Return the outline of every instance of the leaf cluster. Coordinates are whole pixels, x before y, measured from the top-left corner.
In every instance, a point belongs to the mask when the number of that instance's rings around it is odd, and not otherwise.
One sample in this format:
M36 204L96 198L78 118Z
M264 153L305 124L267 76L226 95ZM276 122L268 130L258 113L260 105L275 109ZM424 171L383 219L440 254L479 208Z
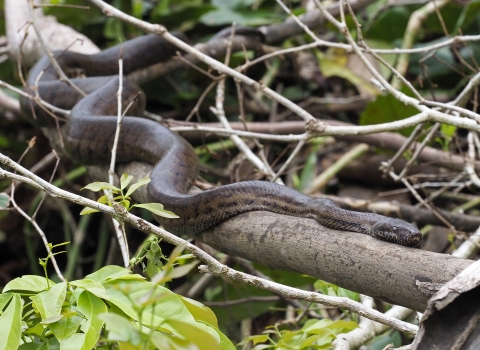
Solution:
M350 321L344 321L342 320L334 321L327 319L318 320L312 319L307 321L299 330L281 330L276 326L268 327L262 334L248 337L240 344L246 344L251 341L254 345L252 350L275 349L293 349L297 350L308 349L330 349L331 345L337 334L350 331L358 327L357 323Z
M130 261L130 265L132 269L136 265L141 265L144 273L152 279L156 284L163 285L173 279L183 277L189 273L194 267L198 265L198 261L196 260L190 263L186 263L186 260L193 258L194 254L181 254L185 247L184 245L180 245L175 248L167 259L163 254L160 245L159 239L157 236L151 235L144 243L137 254Z
M123 174L120 179L120 188L117 187L106 182L93 182L81 189L88 189L95 192L105 190L115 195L112 199L117 203L123 206L128 212L135 207L146 209L156 215L168 218L178 218L178 216L172 212L164 209L163 205L159 203L155 203L131 204L131 195L139 188L146 185L150 182L150 178L148 177L143 178L131 185L130 184L133 179L133 175ZM100 197L97 202L111 206L114 206L108 194L107 194ZM97 212L100 210L86 207L81 211L80 215L85 215ZM129 185L128 191L125 191Z
M0 308L3 312L0 317L0 349L36 350L41 349L110 349L115 345L122 349L236 349L233 345L219 330L216 317L210 309L195 301L178 295L163 287L149 281L137 274L133 274L127 269L116 266L107 266L81 280L56 283L44 277L29 275L14 279L6 285L0 297Z

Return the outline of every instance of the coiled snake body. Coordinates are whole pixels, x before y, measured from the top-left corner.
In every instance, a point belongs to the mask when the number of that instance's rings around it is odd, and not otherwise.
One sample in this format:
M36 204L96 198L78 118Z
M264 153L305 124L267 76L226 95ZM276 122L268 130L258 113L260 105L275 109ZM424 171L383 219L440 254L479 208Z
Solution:
M187 194L198 172L198 159L191 145L181 137L160 124L141 118L145 107L145 99L140 88L134 83L124 79L123 100L124 107L136 97L136 101L128 111L129 116L124 118L117 153L117 162L127 162L138 160L154 164L148 191L150 201L161 203L181 218L177 219L156 218L166 229L176 234L200 232L238 214L250 211L264 210L287 215L311 218L330 228L364 233L383 240L409 246L416 246L423 239L417 227L402 220L369 213L362 213L344 210L332 201L325 199L314 199L290 188L266 181L250 181L231 184L195 194ZM72 158L85 165L108 164L115 134L117 109L116 96L118 88L118 58L122 45L125 74L171 57L176 50L162 38L152 35L146 35L93 55L65 52L55 54L63 72L80 72L89 78L73 78L73 83L86 93L85 98L64 82L60 81L48 58L44 57L31 69L28 80L29 92L34 91L36 82L39 96L44 100L58 107L71 110L70 116L61 129L66 150ZM21 98L22 111L38 126L56 125L52 119L43 109L27 98Z

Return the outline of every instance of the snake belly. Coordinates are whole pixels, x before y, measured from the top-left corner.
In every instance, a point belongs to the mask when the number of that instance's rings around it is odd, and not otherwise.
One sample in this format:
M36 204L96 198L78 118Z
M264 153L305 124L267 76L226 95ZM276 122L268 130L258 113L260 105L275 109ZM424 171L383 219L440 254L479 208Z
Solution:
M262 210L287 215L314 219L322 225L330 228L367 234L379 239L407 246L414 246L421 242L422 236L416 226L399 219L395 219L376 214L350 211L342 209L333 201L326 199L314 199L288 187L265 181L247 181L222 186L195 194L188 193L198 173L198 159L191 145L185 140L165 127L153 121L141 118L145 108L145 97L139 86L125 78L123 82L122 105L132 104L123 120L116 156L117 162L143 161L154 165L148 189L149 201L163 204L165 208L178 215L180 219L169 219L156 216L156 220L173 234L194 234L205 230L229 218L245 212ZM84 165L109 164L117 123L118 57L122 50L125 74L171 58L176 48L160 37L148 34L93 55L68 52L54 53L63 71L70 75L83 75L70 80L86 93L85 97L59 78L47 57L42 58L30 71L26 90L32 93L36 90L42 99L58 107L71 110L66 122L60 128L65 149L69 156ZM55 127L56 123L50 114L30 99L22 97L20 102L23 113L36 125Z

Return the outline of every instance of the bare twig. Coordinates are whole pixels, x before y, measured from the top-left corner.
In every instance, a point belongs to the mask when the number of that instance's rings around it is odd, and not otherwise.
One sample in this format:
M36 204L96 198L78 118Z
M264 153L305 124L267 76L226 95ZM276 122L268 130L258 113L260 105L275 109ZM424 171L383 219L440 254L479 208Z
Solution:
M122 123L123 119L122 106L123 80L123 46L118 57L119 71L118 80L119 84L117 94L117 123L113 146L111 153L111 160L108 173L109 183L113 185L115 172L116 154L121 131ZM125 231L125 227L123 221L118 221L112 218L113 226L122 255L125 268L128 268L130 260L128 242ZM109 190L103 190L109 198L110 203L113 205L115 201L114 201L112 192Z

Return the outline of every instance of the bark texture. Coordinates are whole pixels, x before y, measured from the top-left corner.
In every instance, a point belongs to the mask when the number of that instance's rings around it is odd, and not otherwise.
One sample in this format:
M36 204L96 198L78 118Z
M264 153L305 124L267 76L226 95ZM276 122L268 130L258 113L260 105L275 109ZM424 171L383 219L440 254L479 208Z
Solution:
M335 284L351 290L419 311L425 310L428 300L436 291L438 287L454 277L473 262L443 254L434 253L383 242L361 234L328 229L309 219L304 219L264 212L251 212L234 217L215 227L195 236L201 241L225 253L237 256L260 263L272 269L279 269L303 273ZM433 284L435 288L428 288Z

